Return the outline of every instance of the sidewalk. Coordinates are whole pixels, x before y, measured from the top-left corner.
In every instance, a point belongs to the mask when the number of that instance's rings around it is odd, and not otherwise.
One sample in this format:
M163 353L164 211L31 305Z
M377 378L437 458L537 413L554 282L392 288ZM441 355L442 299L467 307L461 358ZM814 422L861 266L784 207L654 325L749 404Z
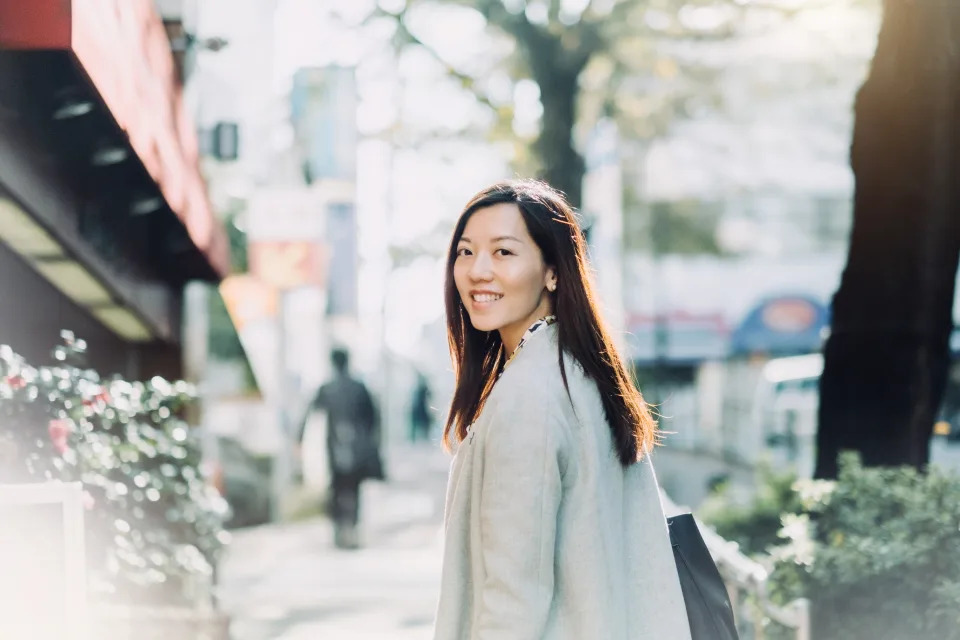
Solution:
M332 527L327 519L315 519L300 523L264 526L236 532L221 567L219 594L222 608L231 616L232 640L410 640L430 637L439 584L442 539L441 535L443 500L449 460L436 444L416 446L395 444L387 462L390 482L366 482L362 496L362 548L353 552L334 549Z

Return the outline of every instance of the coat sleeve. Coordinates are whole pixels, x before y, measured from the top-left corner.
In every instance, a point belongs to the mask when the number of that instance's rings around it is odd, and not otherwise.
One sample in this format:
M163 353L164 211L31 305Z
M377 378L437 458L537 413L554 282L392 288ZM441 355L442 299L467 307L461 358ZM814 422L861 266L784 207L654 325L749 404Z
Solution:
M297 428L297 443L302 445L305 432L306 426L312 412L326 409L326 394L324 390L325 385L322 385L317 391L311 399L305 409L301 420Z
M550 417L549 409L541 403L533 402L499 411L487 426L483 455L483 474L480 502L480 526L481 554L485 575L476 620L474 640L538 640L542 638L552 601L554 586L554 560L557 519L562 487L561 455L557 422Z

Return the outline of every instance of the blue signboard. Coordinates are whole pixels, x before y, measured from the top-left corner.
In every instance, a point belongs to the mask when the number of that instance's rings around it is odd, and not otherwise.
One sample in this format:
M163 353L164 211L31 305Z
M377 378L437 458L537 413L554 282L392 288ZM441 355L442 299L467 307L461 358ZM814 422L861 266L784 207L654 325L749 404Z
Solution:
M817 352L821 349L823 338L830 322L829 308L811 296L801 294L779 296L765 299L748 313L743 321L731 334L731 354L761 353L781 355Z

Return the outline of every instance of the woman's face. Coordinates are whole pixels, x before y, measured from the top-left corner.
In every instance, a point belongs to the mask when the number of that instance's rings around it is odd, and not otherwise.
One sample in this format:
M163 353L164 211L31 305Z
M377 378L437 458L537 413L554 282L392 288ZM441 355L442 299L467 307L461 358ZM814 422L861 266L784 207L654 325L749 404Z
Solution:
M477 210L470 216L456 248L457 254L454 266L454 280L461 299L475 328L482 331L499 331L508 354L514 350L525 332L534 321L553 312L548 289L556 286L556 276L553 268L545 264L540 250L530 235L517 204L503 203Z

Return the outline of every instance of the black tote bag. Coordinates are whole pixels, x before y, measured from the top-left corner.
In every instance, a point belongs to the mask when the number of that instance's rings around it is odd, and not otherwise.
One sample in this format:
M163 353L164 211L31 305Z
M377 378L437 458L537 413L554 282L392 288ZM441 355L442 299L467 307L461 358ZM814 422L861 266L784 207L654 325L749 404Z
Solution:
M687 513L667 518L671 542L689 622L692 640L739 640L729 596L719 572L700 533L693 515Z

